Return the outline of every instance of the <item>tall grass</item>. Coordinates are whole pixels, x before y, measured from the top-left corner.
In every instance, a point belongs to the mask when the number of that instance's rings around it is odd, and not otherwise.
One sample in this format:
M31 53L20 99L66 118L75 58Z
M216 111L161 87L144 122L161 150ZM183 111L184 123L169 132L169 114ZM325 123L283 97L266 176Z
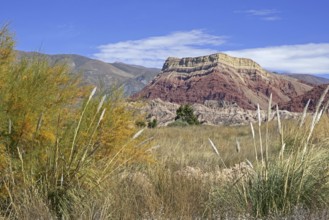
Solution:
M13 49L14 42L5 27L0 33L0 216L6 219L246 219L268 218L328 219L329 187L329 148L328 139L329 120L325 110L329 102L324 99L326 90L312 116L307 114L307 107L299 120L281 121L278 108L276 112L276 119L272 119L272 106L270 101L266 120L264 124L259 114L259 123L242 126L206 126L166 127L151 129L136 129L134 113L128 111L119 90L113 90L107 95L97 89L81 86L76 78L72 78L65 65L51 66L44 59L34 58L30 60L16 61Z
M309 127L295 125L289 133L285 134L281 124L279 113L277 118L281 144L281 151L277 154L272 154L270 158L268 152L261 151L261 162L256 162L254 168L250 170L247 174L232 185L227 187L228 195L231 199L219 200L225 202L235 209L240 211L242 215L249 215L254 217L285 216L289 215L297 208L303 208L307 210L327 209L329 201L329 175L328 171L329 163L329 152L328 145L312 139L314 130L319 123L322 113L320 110L324 97L328 91L329 86L321 97L310 123L307 123ZM305 117L303 114L300 125L302 125ZM262 141L260 139L259 148L262 149ZM268 149L268 141L266 141L266 149ZM288 139L291 143L284 143ZM259 136L261 136L261 130L259 130ZM266 140L268 133L266 129ZM288 148L285 152L286 144ZM221 196L219 192L218 197Z
M87 202L89 197L95 197L114 174L129 164L142 163L153 160L147 150L147 143L140 144L138 148L134 146L141 142L132 113L125 108L125 102L118 90L113 90L106 96L102 96L100 91L81 85L76 77L70 73L65 64L49 65L46 59L42 57L34 57L30 59L16 60L13 48L14 43L7 29L5 28L0 31L0 122L0 174L0 214L10 219L44 219L59 218L63 219L78 218L81 213L77 212L88 208L93 212L92 204ZM103 217L107 212L107 205L97 207Z

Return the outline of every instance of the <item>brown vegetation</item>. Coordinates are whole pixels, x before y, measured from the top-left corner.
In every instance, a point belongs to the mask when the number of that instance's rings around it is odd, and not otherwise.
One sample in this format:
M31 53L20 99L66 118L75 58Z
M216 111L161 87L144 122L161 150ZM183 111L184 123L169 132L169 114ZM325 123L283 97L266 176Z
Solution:
M326 103L325 94L321 97L312 117L304 115L298 120L280 121L280 116L274 121L267 120L264 124L258 111L258 123L247 126L212 126L168 127L138 130L135 126L135 118L132 112L128 111L125 102L116 89L105 96L95 89L74 86L79 82L71 77L65 66L50 66L44 60L22 61L16 63L13 52L13 41L5 27L0 32L0 139L0 217L6 219L207 219L241 219L269 218L328 219L329 177L328 169L329 165L328 134L329 120L325 112L320 110L321 103ZM266 118L271 114L270 106Z

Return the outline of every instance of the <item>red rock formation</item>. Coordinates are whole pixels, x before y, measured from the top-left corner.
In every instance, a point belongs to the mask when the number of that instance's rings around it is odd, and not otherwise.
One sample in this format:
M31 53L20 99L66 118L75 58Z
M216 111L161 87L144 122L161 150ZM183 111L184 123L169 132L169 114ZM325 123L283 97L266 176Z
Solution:
M164 65L161 73L148 85L140 92L133 96L134 99L140 98L151 99L159 98L166 101L182 104L183 103L199 103L203 104L206 100L214 100L232 104L234 103L245 109L255 109L258 102L262 109L267 108L269 95L272 93L273 97L273 104L281 102L288 102L294 97L298 96L312 89L310 85L303 84L297 80L286 76L270 73L261 68L258 64L249 59L231 57L225 54L212 54L214 55L192 58L185 58L181 59L175 58L168 58Z
M310 111L314 111L317 104L322 94L328 85L318 85L311 90L299 96L295 97L290 101L288 102L284 102L279 104L280 109L284 109L293 112L301 112L303 111L306 104L307 104L308 100L310 100L310 103L308 109ZM327 94L324 100L323 104L324 106L329 99L329 94Z

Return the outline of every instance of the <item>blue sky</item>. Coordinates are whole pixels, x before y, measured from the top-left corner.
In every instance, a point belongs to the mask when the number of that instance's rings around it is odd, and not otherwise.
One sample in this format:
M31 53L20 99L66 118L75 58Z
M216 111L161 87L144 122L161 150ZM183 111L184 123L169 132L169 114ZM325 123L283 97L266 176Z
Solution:
M251 58L269 70L300 73L314 73L318 74L329 73L329 30L328 26L329 16L329 0L202 0L168 0L164 1L146 0L60 0L53 1L39 0L31 0L25 1L11 0L1 2L0 15L0 25L10 22L10 30L14 32L17 43L16 48L25 51L38 51L50 54L78 54L102 60L108 62L121 62L161 68L163 62L168 56L181 57L189 57L205 55L218 52L224 52L239 57Z

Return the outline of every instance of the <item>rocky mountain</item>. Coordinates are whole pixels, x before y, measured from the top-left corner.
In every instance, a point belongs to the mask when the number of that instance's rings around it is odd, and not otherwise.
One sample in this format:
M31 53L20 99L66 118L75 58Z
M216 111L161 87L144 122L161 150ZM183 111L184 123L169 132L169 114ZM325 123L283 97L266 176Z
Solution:
M49 60L50 63L67 63L72 69L73 73L81 73L85 82L93 84L99 86L103 86L108 89L112 85L116 85L124 87L125 94L128 96L141 90L154 76L160 72L160 69L152 68L148 68L140 66L134 65L130 65L122 63L107 63L97 60L78 55L70 54L48 55L35 52L29 52L17 51L17 55L19 59L24 58L30 58L34 56L42 56Z
M133 99L153 99L160 98L161 100L180 104L185 103L196 103L203 104L207 101L212 101L224 103L227 105L236 105L244 109L255 110L258 102L262 109L267 109L269 95L272 93L273 97L273 104L291 101L293 98L303 94L314 87L291 77L268 72L251 59L241 58L237 58L221 53L206 56L190 58L168 58L164 64L161 73L149 84L142 90L133 96Z
M319 99L324 91L328 85L329 84L323 84L321 85L315 86L314 88L304 94L301 95L296 97L292 100L288 102L284 102L279 104L280 109L284 109L293 112L302 112L304 108L308 101L309 99L310 101L308 109L310 111L314 111ZM329 104L329 94L327 94L324 100L324 105Z
M314 75L310 74L286 74L287 76L298 79L299 80L302 82L312 85L318 85L327 84L329 83L329 79L324 77Z

